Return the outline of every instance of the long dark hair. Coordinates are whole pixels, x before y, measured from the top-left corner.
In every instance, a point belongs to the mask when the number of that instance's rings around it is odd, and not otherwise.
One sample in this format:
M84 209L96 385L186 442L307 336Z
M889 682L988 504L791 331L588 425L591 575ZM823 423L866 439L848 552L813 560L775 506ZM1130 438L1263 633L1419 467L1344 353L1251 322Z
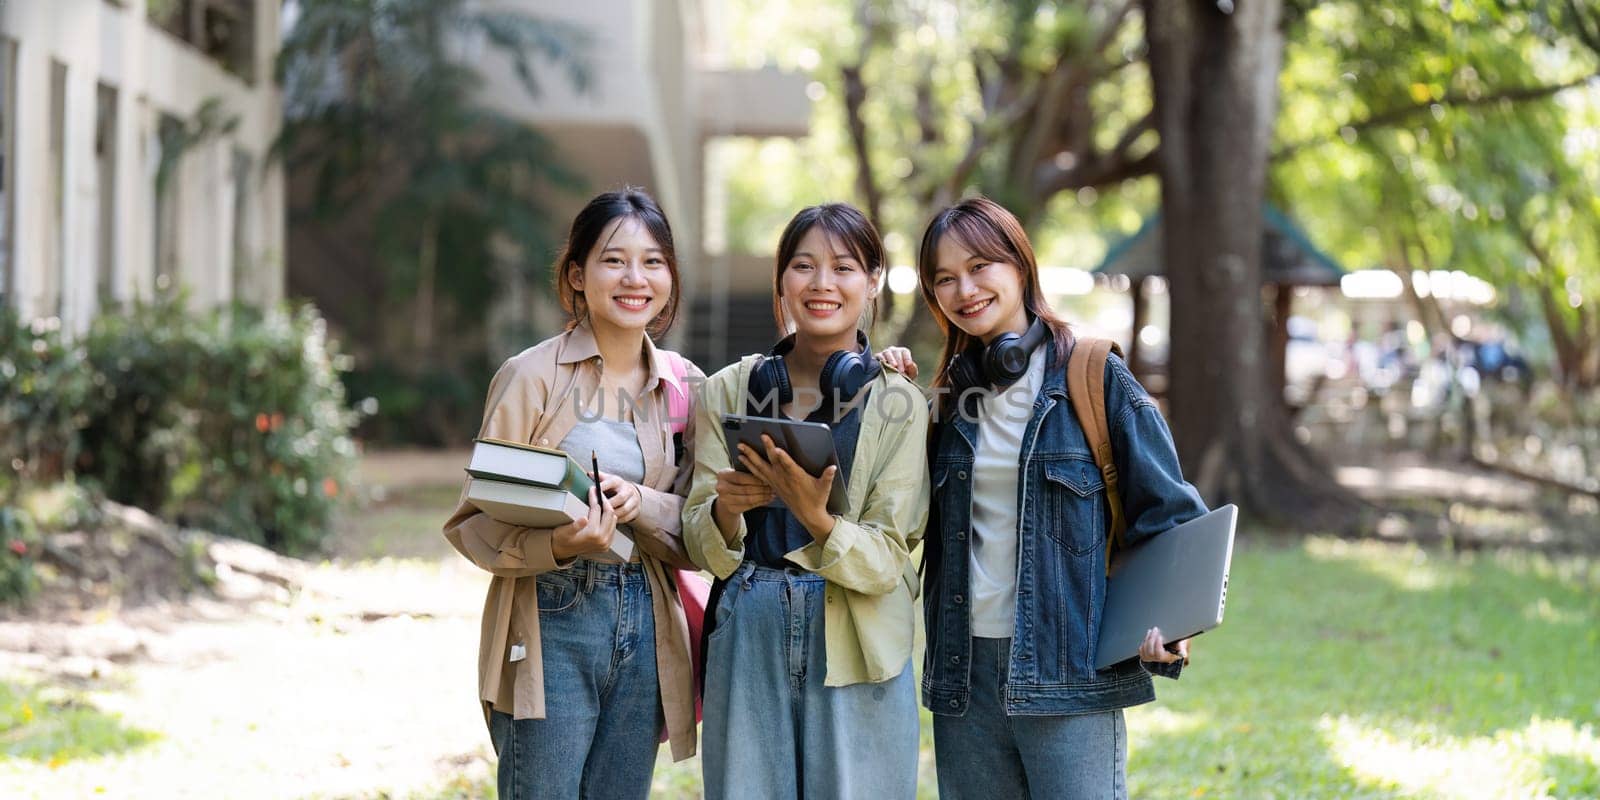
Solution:
M835 202L805 207L792 218L781 235L778 248L774 276L773 309L775 323L781 332L787 334L787 325L782 312L781 279L805 235L814 227L820 226L824 231L843 242L852 254L875 281L880 276L885 264L885 249L878 231L862 212L851 204Z
M1057 362L1064 367L1073 339L1069 326L1049 306L1042 291L1036 256L1021 222L1008 210L986 197L974 196L939 212L928 225L921 242L917 266L922 297L946 338L933 385L934 391L950 388L949 366L954 356L973 346L978 341L950 322L937 303L933 281L937 265L937 249L943 237L950 234L975 255L987 260L1014 264L1021 274L1023 283L1023 304L1028 314L1043 321L1050 330Z
M567 330L571 329L587 319L589 311L583 294L571 286L568 272L573 264L583 267L606 227L619 218L631 218L640 222L662 250L672 282L667 305L647 327L647 332L653 339L664 335L674 323L679 304L680 292L679 270L670 226L658 203L646 191L630 185L620 190L598 194L575 217L568 237L554 264L555 285L562 307L568 315Z

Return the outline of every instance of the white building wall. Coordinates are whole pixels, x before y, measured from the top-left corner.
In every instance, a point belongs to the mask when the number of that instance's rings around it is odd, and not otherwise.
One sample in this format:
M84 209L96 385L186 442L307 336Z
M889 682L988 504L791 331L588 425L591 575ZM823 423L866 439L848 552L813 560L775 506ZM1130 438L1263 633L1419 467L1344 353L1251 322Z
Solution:
M188 121L207 98L220 98L226 113L239 121L233 131L187 151L174 179L179 182L177 273L198 306L240 299L264 304L283 297L284 186L281 168L262 169L281 124L281 98L271 77L279 39L279 1L255 0L254 82L247 82L148 21L144 0L118 5L102 0L13 0L0 3L0 34L17 44L14 150L9 168L14 169L15 223L10 301L27 317L55 315L52 287L59 287L62 323L72 330L84 330L99 305L96 288L100 257L100 193L114 193L111 257L111 294L117 301L152 296L155 282L155 175L159 163L158 122L163 113ZM61 264L52 259L49 148L52 62L66 64L64 203L60 236ZM116 89L115 170L112 185L102 187L95 152L98 88L102 83ZM234 286L234 150L247 151L252 161L242 277Z

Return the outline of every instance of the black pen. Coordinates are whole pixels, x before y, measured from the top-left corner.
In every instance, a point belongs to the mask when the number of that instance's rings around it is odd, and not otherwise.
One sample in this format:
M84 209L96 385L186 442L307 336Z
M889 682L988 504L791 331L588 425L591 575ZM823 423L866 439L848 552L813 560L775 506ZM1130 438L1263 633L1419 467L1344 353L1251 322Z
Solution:
M596 451L591 450L592 477L596 499L597 502L604 505L605 501L604 494L600 487L600 482L597 457Z

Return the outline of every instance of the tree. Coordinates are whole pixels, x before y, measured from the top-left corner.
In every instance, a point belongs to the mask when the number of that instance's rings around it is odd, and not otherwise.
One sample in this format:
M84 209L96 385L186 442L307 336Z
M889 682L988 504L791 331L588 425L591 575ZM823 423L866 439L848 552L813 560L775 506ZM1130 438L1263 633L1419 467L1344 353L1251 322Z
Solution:
M1435 115L1537 107L1594 74L1583 62L1558 76L1480 66L1474 79L1446 80L1465 63L1527 63L1526 39L1573 39L1600 28L1569 0L1528 7L1491 0L1456 0L1447 10L1422 0L1373 8L1367 3L1288 0L1280 15L1274 2L1021 2L975 5L944 0L852 0L823 5L809 17L779 20L764 6L760 24L817 49L810 61L837 91L818 110L813 130L855 168L833 191L853 191L887 231L918 230L934 208L978 190L1018 211L1042 251L1059 250L1062 230L1122 228L1130 206L1143 212L1159 164L1164 219L1180 232L1166 239L1174 312L1171 392L1174 426L1187 467L1213 498L1241 499L1268 515L1318 521L1300 512L1310 504L1341 513L1349 507L1324 468L1294 441L1288 419L1262 382L1264 309L1259 296L1259 205L1267 191L1267 165L1304 162L1304 155L1404 134ZM1274 180L1274 193L1291 207L1303 201L1338 218L1393 221L1438 214L1424 207L1385 208L1380 201L1396 197L1375 179L1347 187L1328 175L1313 191L1351 203L1307 198L1308 183ZM1322 81L1301 81L1279 69L1284 38L1293 53L1315 52ZM1334 235L1345 253L1364 253L1364 229L1350 224ZM890 337L917 340L917 323L902 317L890 325ZM1380 164L1370 150L1355 157L1361 170ZM1156 68L1158 42L1165 44L1166 68ZM1280 114L1275 101L1280 77L1286 94ZM1166 96L1168 109L1153 111L1152 98ZM1225 83L1196 82L1194 69ZM1246 31L1263 39L1229 44ZM742 46L760 47L758 30Z
M278 69L285 88L286 121L276 150L305 189L294 198L291 213L312 229L342 267L348 297L329 313L341 325L359 330L356 352L416 376L467 354L482 357L485 312L503 278L496 272L508 261L531 278L542 274L541 254L552 251L554 242L543 200L550 186L572 188L577 179L560 166L546 140L523 122L486 108L475 101L483 81L473 62L473 52L488 50L506 55L527 92L539 93L535 66L553 64L580 90L587 85L590 69L583 55L589 36L569 25L459 0L299 0L297 18L283 43Z
M1427 4L1388 4L1374 16L1366 5L1326 2L1313 8L1291 40L1283 81L1288 102L1283 125L1303 132L1281 136L1274 191L1352 263L1380 263L1404 274L1423 269L1464 269L1514 295L1506 307L1527 342L1548 341L1559 379L1572 391L1592 387L1600 380L1600 318L1589 301L1600 287L1600 242L1596 242L1596 191L1600 178L1600 142L1585 144L1582 131L1593 127L1600 102L1593 91L1600 68L1600 11L1568 0L1524 4L1462 0L1443 13ZM1409 291L1420 319L1440 336L1450 334L1433 301ZM1532 315L1516 315L1520 299L1532 300ZM1362 21L1375 16L1382 28L1365 29Z

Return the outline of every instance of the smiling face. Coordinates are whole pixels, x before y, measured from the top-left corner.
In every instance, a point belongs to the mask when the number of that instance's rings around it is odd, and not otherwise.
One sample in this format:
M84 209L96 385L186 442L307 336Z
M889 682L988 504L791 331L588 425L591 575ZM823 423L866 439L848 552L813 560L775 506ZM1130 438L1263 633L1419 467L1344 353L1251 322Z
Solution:
M1023 274L1016 264L987 259L974 253L955 235L947 233L939 239L936 251L936 265L932 278L932 291L941 312L961 331L986 343L1004 332L1021 333L1027 329L1028 319L1023 299Z
M876 297L875 277L843 240L831 235L820 225L814 225L802 236L794 253L784 265L778 280L778 287L784 316L800 336L814 339L850 338L853 344L854 333L866 307Z
M625 216L618 218L607 225L583 263L568 263L568 280L572 288L584 296L591 322L595 327L610 326L624 330L644 330L667 307L672 289L672 274L663 248L637 218Z

